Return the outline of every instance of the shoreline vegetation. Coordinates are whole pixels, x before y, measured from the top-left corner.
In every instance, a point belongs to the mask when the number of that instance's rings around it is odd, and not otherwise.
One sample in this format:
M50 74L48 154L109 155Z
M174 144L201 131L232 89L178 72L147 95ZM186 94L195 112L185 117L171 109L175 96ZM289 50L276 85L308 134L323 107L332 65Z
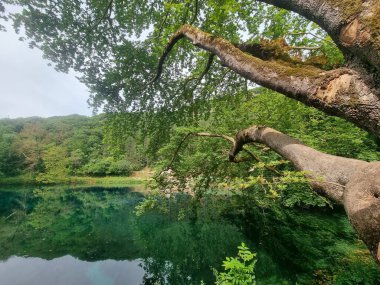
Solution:
M147 168L139 171L135 171L129 176L105 176L101 177L85 176L71 176L64 179L57 179L56 181L44 182L39 182L31 175L26 174L17 176L11 177L0 178L0 186L6 186L29 185L69 185L92 186L96 185L103 186L124 186L137 185L141 186L147 184L151 178L152 174L152 170Z

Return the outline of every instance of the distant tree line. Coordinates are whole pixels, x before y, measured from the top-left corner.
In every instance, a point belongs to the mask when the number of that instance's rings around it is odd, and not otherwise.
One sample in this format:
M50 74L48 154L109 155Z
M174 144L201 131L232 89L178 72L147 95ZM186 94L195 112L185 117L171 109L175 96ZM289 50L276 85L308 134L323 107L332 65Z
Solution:
M87 117L76 115L61 117L53 117L45 119L36 117L15 119L0 119L0 177L10 177L18 175L32 175L37 181L46 182L61 180L71 176L84 176L129 175L134 170L140 169L146 164L141 148L133 137L125 138L124 152L118 151L117 153L104 141L103 122L106 116Z

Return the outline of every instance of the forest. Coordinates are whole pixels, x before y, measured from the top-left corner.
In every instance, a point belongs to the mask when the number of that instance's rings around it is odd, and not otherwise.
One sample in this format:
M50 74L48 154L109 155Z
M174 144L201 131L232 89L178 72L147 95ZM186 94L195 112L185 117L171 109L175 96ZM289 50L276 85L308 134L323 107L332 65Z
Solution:
M148 215L155 211L193 222L204 213L205 203L211 200L218 219L240 226L258 256L241 243L237 258L227 258L223 264L225 272L215 272L215 284L255 284L254 272L257 260L257 284L378 284L380 255L380 6L379 0L309 0L305 1L293 0L174 0L30 1L6 0L0 6L0 19L12 22L14 29L30 47L42 50L44 56L58 72L75 71L90 91L89 102L94 111L103 113L88 119L79 116L1 120L0 173L3 178L30 176L34 182L44 184L65 182L74 176L125 176L146 167L156 170L149 184L152 192L136 206L136 215ZM166 277L153 277L152 284L165 284ZM310 239L308 230L315 231L318 241ZM183 199L191 202L178 211ZM176 270L183 272L180 264L168 276ZM282 271L277 281L274 273ZM182 279L172 284L186 284Z
M105 143L104 126L105 116L88 117L74 115L64 117L38 118L4 119L0 120L0 178L15 177L22 183L23 177L26 181L47 184L68 182L70 176L117 176L121 175L128 176L132 171L142 169L146 164L142 145L137 145L136 140L131 137L126 139L123 154L113 152L110 146Z

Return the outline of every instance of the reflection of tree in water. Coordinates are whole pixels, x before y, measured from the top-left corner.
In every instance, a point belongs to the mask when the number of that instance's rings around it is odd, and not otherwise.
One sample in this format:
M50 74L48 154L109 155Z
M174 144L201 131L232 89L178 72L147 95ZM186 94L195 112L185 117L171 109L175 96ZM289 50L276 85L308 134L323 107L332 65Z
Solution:
M208 284L212 283L213 278L210 267L219 267L226 256L235 256L237 245L246 239L242 233L249 237L251 249L258 252L258 262L256 268L257 284L293 284L301 279L300 284L311 284L315 277L314 273L326 275L337 272L346 278L358 276L368 284L373 284L380 276L370 257L361 252L366 252L364 246L356 244L356 237L344 215L337 210L310 210L278 208L274 202L270 207L257 206L254 198L247 196L215 196L205 197L196 203L185 196L177 196L176 199L163 200L161 210L153 209L140 216L135 216L135 207L142 198L142 194L124 189L89 188L85 189L63 189L56 188L31 191L0 191L0 259L5 260L14 255L40 257L48 260L65 255L70 255L86 261L112 260L143 260L141 265L145 272L143 284L200 284L201 279Z
M132 199L136 201L141 199L141 194L129 192L125 189L117 189L113 191L104 191L100 189L78 189L74 190L56 189L33 190L34 206L22 221L12 217L8 220L2 219L1 221L10 233L18 227L18 232L13 241L9 240L9 236L1 234L0 239L6 250L0 254L4 257L15 255L25 255L42 257L48 259L63 255L70 254L84 260L97 260L109 258L108 250L118 251L112 249L116 242L118 247L122 249L125 241L132 238L128 236L128 231L114 234L119 225L123 227L125 220L116 219L112 217L123 209L124 217L133 216L132 209L127 213L122 203L127 199ZM8 203L16 212L20 209L13 204Z
M158 226L153 223L146 222L138 224L141 225L138 241L145 246L148 257L144 259L143 267L146 272L146 282L155 281L159 281L159 284L200 284L201 280L211 282L212 279L210 266L218 266L226 255L232 255L236 247L244 237L235 227L224 223L202 222L193 223L184 221Z
M243 237L235 227L216 221L208 221L205 216L204 221L190 222L185 218L182 222L177 219L181 205L173 206L170 216L158 211L152 211L140 217L135 216L135 207L142 198L142 194L121 189L106 190L102 189L36 189L32 195L33 207L22 220L17 220L13 217L7 220L1 219L1 223L7 226L10 233L15 227L20 227L13 240L5 235L0 235L0 243L5 246L0 258L4 260L13 255L41 257L48 260L61 256L69 254L82 260L91 261L110 259L121 260L144 258L142 266L146 271L145 281L147 285L154 280L162 281L162 284L181 284L190 280L207 280L212 277L210 266L219 264L226 254L232 252ZM19 206L8 202L8 211L2 213L2 217Z
M34 200L31 196L29 191L25 190L21 191L18 189L11 189L9 190L4 190L0 191L0 241L5 240L13 241L18 233L22 224L24 223L28 213L33 209L34 204ZM8 242L0 242L0 251L2 252L7 249Z

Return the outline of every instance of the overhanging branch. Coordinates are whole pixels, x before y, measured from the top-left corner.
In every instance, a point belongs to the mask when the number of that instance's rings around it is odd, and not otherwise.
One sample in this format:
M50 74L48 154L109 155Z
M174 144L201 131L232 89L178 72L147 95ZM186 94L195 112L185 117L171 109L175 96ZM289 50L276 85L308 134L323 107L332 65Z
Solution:
M357 71L349 68L338 68L334 70L326 71L311 65L297 64L279 59L264 60L255 55L248 54L229 41L212 35L190 25L183 25L170 39L159 61L156 74L150 83L156 81L162 73L164 62L174 46L180 39L185 38L191 41L196 46L213 54L219 58L221 64L245 78L257 84L297 100L309 106L315 107L327 113L345 118L366 130L380 136L380 125L378 121L380 114L380 98L368 83Z
M166 59L176 43L184 37L188 39L195 45L219 57L221 64L229 68L244 77L254 82L263 86L280 92L286 94L301 95L308 96L316 87L314 83L316 78L320 76L324 71L312 66L301 67L297 66L292 66L291 64L279 61L268 61L260 59L257 55L253 56L241 50L240 48L224 39L213 36L196 28L189 25L184 25L171 37L160 58L158 65L156 74L151 81L151 83L157 80L160 76Z
M223 135L204 132L194 133L188 133L180 142L171 161L173 163L181 147L186 140L193 136L217 138L223 139L229 142L232 146L229 157L230 161L237 162L236 156L242 151L246 151L243 146L250 143L261 143L266 145L279 154L293 163L297 170L304 171L307 178L313 189L331 200L344 205L348 216L351 222L371 252L376 261L380 263L380 234L379 230L380 226L380 206L379 202L380 190L380 162L375 162L369 163L364 161L335 156L323 153L306 146L297 140L273 129L263 126L253 126L238 132L234 138Z
M184 136L178 145L169 164L165 168L166 170L171 168L175 160L178 155L180 150L185 142L187 140L191 137L200 137L219 138L223 139L227 141L232 145L232 149L229 154L229 161L235 163L240 163L255 160L253 161L259 162L263 162L259 157L249 150L242 145L237 146L238 144L234 138L226 135L204 132L200 132L196 133L190 132ZM239 152L242 151L248 154L249 158L244 157L240 158L237 158L237 153L232 156L231 153L234 149L239 149ZM275 168L268 165L263 165L266 169L278 175L282 175Z

